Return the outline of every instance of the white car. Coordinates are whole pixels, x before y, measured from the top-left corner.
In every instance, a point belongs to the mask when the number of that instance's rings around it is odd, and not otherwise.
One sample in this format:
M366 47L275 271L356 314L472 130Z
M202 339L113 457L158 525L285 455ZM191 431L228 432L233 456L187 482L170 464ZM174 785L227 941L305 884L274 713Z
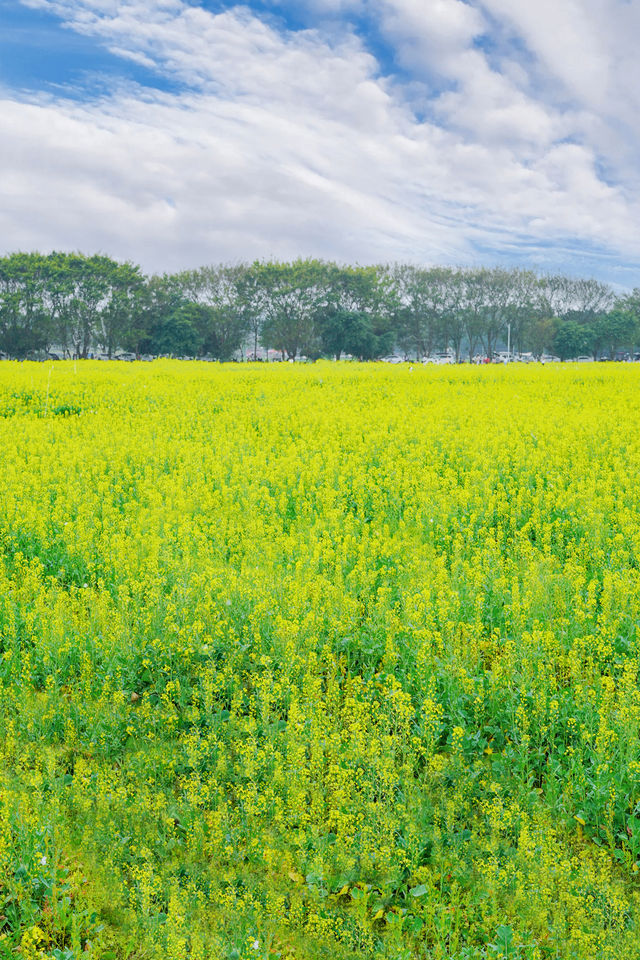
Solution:
M436 354L434 357L434 362L437 364L442 365L455 364L455 357L448 354Z

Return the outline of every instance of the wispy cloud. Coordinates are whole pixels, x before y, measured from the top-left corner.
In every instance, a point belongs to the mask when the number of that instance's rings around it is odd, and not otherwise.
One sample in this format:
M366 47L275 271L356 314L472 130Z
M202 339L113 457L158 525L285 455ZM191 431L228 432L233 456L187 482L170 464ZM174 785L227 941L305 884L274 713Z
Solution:
M402 258L440 262L531 259L552 269L556 258L580 271L611 269L610 256L631 267L640 259L640 203L634 193L633 94L622 96L624 83L638 74L629 39L604 22L603 7L632 7L615 0L571 0L583 16L563 56L558 39L567 14L543 0L535 6L556 37L542 30L524 0L487 0L473 5L456 0L373 0L368 4L308 0L309 17L345 16L343 31L291 30L243 5L216 12L175 0L24 0L25 6L54 13L66 27L178 84L176 93L124 83L96 100L7 95L0 110L0 135L3 143L0 226L9 246L99 249L140 261L150 268L170 268L221 259L312 254L360 261ZM350 25L355 14L368 17L393 50L398 73L385 76L369 49L368 36ZM624 27L630 30L638 14L628 12ZM586 50L591 63L581 64L579 50ZM598 251L607 257L606 267L598 268ZM287 3L271 5L285 16ZM616 91L622 103L609 104Z

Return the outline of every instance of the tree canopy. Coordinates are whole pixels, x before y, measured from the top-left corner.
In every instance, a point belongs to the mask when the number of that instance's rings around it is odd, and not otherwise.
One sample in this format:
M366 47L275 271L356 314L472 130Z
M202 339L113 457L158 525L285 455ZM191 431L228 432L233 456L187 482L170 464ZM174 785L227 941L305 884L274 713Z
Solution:
M620 350L634 350L639 338L640 288L617 298L611 288L599 281L558 275L538 275L529 270L496 268L458 268L409 264L348 265L314 259L209 265L172 274L145 276L139 266L97 254L19 252L0 258L0 353L11 358L42 358L53 352L64 357L114 356L120 353L205 357L221 360L258 356L260 351L273 350L283 359L330 357L372 360L394 351L405 357L423 358L447 350L457 359L492 355L507 342L516 350L539 357L552 350L563 361L584 353L615 358Z

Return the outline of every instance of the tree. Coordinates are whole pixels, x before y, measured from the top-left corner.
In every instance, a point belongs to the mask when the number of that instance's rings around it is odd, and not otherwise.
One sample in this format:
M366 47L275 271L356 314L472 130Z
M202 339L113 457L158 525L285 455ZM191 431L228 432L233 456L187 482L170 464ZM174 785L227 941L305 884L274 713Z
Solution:
M614 306L614 312L619 311L623 312L627 318L626 322L627 324L626 334L624 341L633 349L640 338L640 289L635 288L631 293L621 297L616 300Z
M585 323L589 322L594 315L607 312L613 304L613 292L609 286L594 279L574 278L561 275L547 275L540 279L540 291L544 306L543 311L546 315L569 319Z
M539 316L534 319L529 325L527 329L527 338L526 342L530 348L534 357L538 360L546 353L553 348L555 338L560 321L556 318L551 317Z
M207 307L190 302L185 295L178 280L172 275L152 276L137 294L137 310L134 321L123 344L137 354L146 353L154 355L195 356L201 352L204 340L202 330L206 323Z
M555 335L553 343L555 353L563 361L577 357L588 347L588 334L583 326L574 320L568 320L560 323Z
M316 323L320 308L327 305L327 272L324 264L318 260L300 260L284 263L273 261L253 264L253 270L262 291L264 319L261 332L263 346L279 350L283 358L294 359L302 352L319 353L320 338Z
M106 301L97 318L95 335L97 340L110 359L118 347L123 345L127 340L140 304L140 294L145 282L140 267L129 262L113 264L108 274L109 288Z
M203 331L208 325L211 308L204 305L185 301L181 302L172 310L167 312L161 316L160 321L154 332L153 345L155 353L179 357L186 356L197 356L203 354L204 340Z
M565 317L564 322L572 321L578 323L583 327L586 347L592 355L594 360L597 360L602 352L605 348L608 337L607 329L609 314L595 314L587 318L580 313L576 319L574 312L570 312Z
M254 269L255 265L242 264L237 275L236 286L238 305L244 320L244 325L252 348L253 360L257 359L258 347L261 337L265 306L265 291L260 282L260 274Z
M506 320L511 329L511 344L518 354L522 354L529 339L530 332L534 325L542 321L547 317L539 280L533 271L515 269L511 273L512 294L506 312Z
M443 339L444 325L450 292L451 270L442 267L424 268L406 264L396 264L389 269L389 279L394 292L397 305L395 314L397 337L406 354L413 352L418 359L432 354L438 342Z
M636 319L631 309L625 309L624 300L611 311L603 317L603 328L603 338L611 359L615 359L616 353L621 347L628 346L632 347L636 332Z
M320 352L339 359L343 353L370 359L380 356L392 348L394 337L391 332L390 316L393 311L391 286L382 268L324 264L325 272L322 294L319 298L314 324L320 340Z
M99 342L112 351L130 319L130 310L134 290L140 287L143 281L138 267L131 264L121 264L101 254L88 257L78 253L69 254L57 252L47 257L48 285L51 313L57 339L66 354L86 358L92 348Z
M470 270L464 272L464 285L462 301L460 305L468 347L469 359L471 361L476 352L477 346L481 341L484 333L486 309L486 297L487 293L484 274L484 270Z
M71 349L74 355L80 358L86 358L97 337L99 314L109 301L111 274L115 263L108 258L97 255L88 258L76 253L68 258L67 287L67 304L63 316L65 323L63 328L64 338L63 342L67 350Z
M176 276L175 280L181 289L186 300L205 308L198 314L202 326L199 327L202 338L202 349L204 353L223 361L231 359L236 352L240 350L249 331L246 304L243 300L243 285L245 278L246 268L239 266L218 265L202 267L197 270L187 271Z
M394 336L391 329L376 329L371 315L361 311L336 310L326 315L323 328L323 341L326 353L330 353L338 359L343 352L363 361L377 359L390 351L393 347Z
M448 270L446 281L446 295L443 307L442 322L442 342L447 348L450 344L455 354L456 363L460 362L466 327L465 308L465 276L462 270Z
M352 327L357 318L361 318L361 314L331 306L324 311L318 321L322 348L322 353L333 357L339 361L343 353L354 354L352 339Z
M12 357L23 358L31 353L47 349L51 341L51 329L50 316L46 308L46 258L37 253L17 253L0 259L0 350Z
M510 317L510 308L515 306L514 294L513 273L504 269L496 268L492 270L479 270L478 283L482 291L480 298L483 305L481 313L480 336L487 356L492 359L499 340L506 328L507 323Z

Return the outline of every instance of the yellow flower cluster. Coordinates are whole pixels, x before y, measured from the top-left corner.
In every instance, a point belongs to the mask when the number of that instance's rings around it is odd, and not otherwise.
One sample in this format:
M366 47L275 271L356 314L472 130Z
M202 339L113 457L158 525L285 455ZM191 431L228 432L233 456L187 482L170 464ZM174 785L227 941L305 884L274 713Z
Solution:
M0 364L0 958L168 958L172 960L322 958L588 960L640 957L640 499L640 374L632 365L471 368L358 365L222 365L160 361L150 364Z

